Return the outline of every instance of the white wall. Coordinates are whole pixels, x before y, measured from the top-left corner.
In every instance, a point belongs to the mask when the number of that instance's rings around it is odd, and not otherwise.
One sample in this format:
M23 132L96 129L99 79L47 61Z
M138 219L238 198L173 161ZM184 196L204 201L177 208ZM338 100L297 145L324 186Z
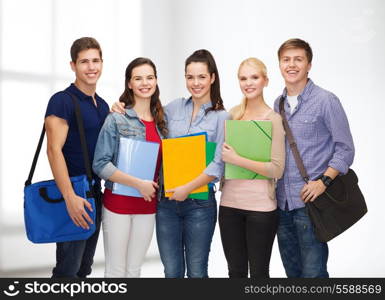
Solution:
M35 19L45 19L49 22L52 15L51 3L61 8L62 1L33 1L37 7L48 6L47 10L34 10L33 17L26 14L21 16L16 3L32 1L10 0L0 0L1 20L0 37L5 38L11 50L0 49L1 69L0 86L1 98L0 107L2 119L0 140L1 170L0 194L1 220L12 218L17 223L22 223L22 189L40 127L41 117L50 93L66 84L72 75L67 67L69 46L73 39L82 35L97 35L104 49L105 71L98 91L114 102L122 89L124 69L131 59L138 55L151 57L158 66L161 97L165 104L174 98L188 95L184 85L183 71L185 58L197 49L208 48L216 58L220 74L223 96L227 109L237 104L241 96L238 86L236 74L239 63L249 56L259 57L267 64L271 82L264 95L270 106L283 89L283 82L279 72L276 52L281 43L289 38L300 37L310 42L314 53L313 68L309 76L319 85L334 92L340 99L348 115L356 148L356 155L353 167L359 175L361 188L366 196L369 212L358 224L330 243L329 271L332 277L385 277L385 262L383 255L385 248L383 229L385 225L383 214L385 206L380 187L384 166L384 126L382 122L385 111L381 82L385 77L385 2L381 0L350 0L296 1L272 0L268 1L250 0L227 1L215 0L139 0L141 8L139 27L132 23L139 16L123 4L129 1L70 1L74 6L86 2L81 10L74 15L67 9L59 9L53 21L55 34L48 28L42 31ZM215 276L226 276L226 268L218 233L214 237L209 274ZM14 51L21 63L16 63L18 72L38 72L42 80L35 85L25 82L24 77L5 70L8 63L4 58L9 51ZM15 111L15 104L20 105L17 109L18 120L11 130L22 135L28 142L16 142L4 117L10 111ZM285 276L276 246L272 255L271 276ZM35 42L25 52L18 36L27 36ZM5 253L11 252L5 241L0 242L0 264ZM53 72L57 78L50 88L44 85L45 79ZM18 91L13 97L4 97L6 88ZM42 59L30 59L29 50L34 51L34 58L40 50ZM56 43L44 42L42 34L52 37ZM4 81L7 74L12 77L12 83L9 87ZM55 57L54 61L47 64L45 57ZM138 34L142 42L138 48ZM78 25L69 25L77 19ZM13 160L17 166L15 170Z
M240 62L247 57L254 56L263 60L268 67L270 83L265 93L266 100L271 106L284 87L278 68L277 51L282 42L295 36L306 40L311 44L314 54L313 67L309 75L317 84L335 93L340 99L347 113L356 147L356 155L353 167L359 175L361 188L366 197L369 213L356 225L339 237L329 243L330 249L329 267L331 276L338 277L356 277L385 276L385 261L383 257L385 246L383 231L385 224L383 214L385 207L380 187L382 175L385 166L383 157L384 149L384 123L385 105L381 84L385 77L385 2L372 0L283 1L278 0L268 1L246 0L232 1L210 0L182 0L168 1L172 14L158 14L158 10L164 10L163 1L147 0L146 7L152 9L147 17L157 20L145 26L144 37L150 32L155 39L148 39L143 51L163 65L158 71L171 80L167 82L162 82L161 89L164 102L168 102L174 98L188 95L184 85L183 71L185 58L198 48L205 48L211 51L215 57L220 72L222 92L226 108L230 108L238 103L241 97L237 81L236 73ZM222 272L223 256L218 234L216 234L213 244L214 255L210 257L217 265L210 264L210 274ZM275 244L271 267L271 276L284 276L278 252ZM171 28L165 36L163 28Z
M54 262L54 245L34 245L26 239L23 226L23 189L37 144L43 122L45 110L50 96L56 91L64 89L73 81L74 77L69 65L71 44L76 39L83 36L93 36L99 41L103 49L104 63L103 74L99 82L98 93L111 104L118 99L124 85L124 74L127 63L141 53L141 0L116 0L112 1L96 0L33 0L0 0L0 168L0 276L2 271L50 265ZM52 178L45 152L45 146L43 146L38 164L34 181ZM103 260L101 243L99 244L97 258Z

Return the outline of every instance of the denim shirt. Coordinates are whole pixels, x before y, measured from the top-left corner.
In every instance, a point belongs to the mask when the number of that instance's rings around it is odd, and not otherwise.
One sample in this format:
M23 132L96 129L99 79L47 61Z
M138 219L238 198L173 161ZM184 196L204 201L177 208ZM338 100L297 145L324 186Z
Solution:
M191 121L193 109L193 102L191 98L187 99L181 98L173 101L166 105L164 109L168 125L168 138L173 138L185 135L202 132L206 132L208 137L208 142L215 142L217 145L214 160L208 165L204 171L205 175L216 177L211 183L215 183L222 177L224 169L224 163L221 158L222 148L224 140L224 136L225 120L230 119L230 115L224 110L218 111L210 111L209 113L205 114L206 109L212 106L211 102L202 105L194 120Z
M334 94L316 85L309 79L304 89L298 97L298 105L291 114L290 109L287 99L287 90L285 89L282 95L285 99L284 104L287 119L305 167L311 180L314 180L324 173L329 166L337 170L342 174L347 173L349 166L353 163L354 153L354 146L347 117L339 100ZM300 174L288 142L286 138L286 158L284 174L277 184L277 197L278 205L283 211L287 206L288 210L298 209L304 207L305 205L300 196L300 192L305 184ZM281 96L276 99L274 107L275 111L279 112L279 104Z
M116 168L118 154L120 137L123 137L140 140L146 140L146 128L143 122L138 117L135 111L131 108L126 108L126 114L114 113L110 113L107 117L100 132L97 142L93 162L93 170L99 177L105 180L105 187L112 190L113 184L114 183L107 179L118 169ZM163 137L157 126L157 132L162 139Z

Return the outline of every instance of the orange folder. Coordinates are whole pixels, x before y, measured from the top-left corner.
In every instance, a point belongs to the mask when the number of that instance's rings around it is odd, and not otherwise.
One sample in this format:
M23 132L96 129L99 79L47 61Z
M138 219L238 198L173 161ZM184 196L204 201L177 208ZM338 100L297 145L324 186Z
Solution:
M164 184L165 190L172 189L185 184L192 180L201 174L206 167L206 139L205 135L199 135L197 136L192 136L166 139L162 140L162 152L163 164ZM205 185L191 192L192 193L208 192L208 187ZM172 193L165 193L166 198L172 196Z

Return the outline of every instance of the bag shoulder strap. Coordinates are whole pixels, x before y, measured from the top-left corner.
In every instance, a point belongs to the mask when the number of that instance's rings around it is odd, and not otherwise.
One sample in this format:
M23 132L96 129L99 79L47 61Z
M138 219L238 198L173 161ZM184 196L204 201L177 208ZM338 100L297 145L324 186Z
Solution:
M92 181L92 172L88 149L86 141L84 126L84 124L80 109L80 108L79 102L76 96L71 93L64 91L71 96L74 104L75 110L76 119L80 136L80 140L82 149L84 162L86 171L87 178L90 184Z
M33 160L28 177L28 178L25 182L25 186L31 185L32 179L36 166L37 162L40 152L44 138L45 132L45 126L43 122L43 127L41 132L37 148L35 152Z
M78 127L83 155L84 162L86 171L87 179L91 186L92 180L92 174L91 167L87 145L86 140L83 120L81 115L80 106L78 100L75 95L66 91L62 91L69 95L74 103L75 115ZM43 127L40 136L37 148L36 150L28 177L28 178L25 182L25 186L32 184L32 179L37 163L43 142L45 134L45 125L43 122Z
M296 144L294 137L290 128L287 120L286 115L284 108L284 96L282 96L280 100L279 107L280 114L282 118L283 124L289 144L289 145L291 149L298 169L303 179L306 183L309 181L309 177L306 170Z

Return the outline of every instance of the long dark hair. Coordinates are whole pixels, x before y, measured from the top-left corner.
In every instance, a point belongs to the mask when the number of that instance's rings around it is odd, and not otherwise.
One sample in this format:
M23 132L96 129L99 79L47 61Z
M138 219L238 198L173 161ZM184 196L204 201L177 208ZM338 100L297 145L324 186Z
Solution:
M193 62L200 62L206 64L210 75L215 74L215 79L210 88L210 94L212 106L205 111L206 115L210 111L216 111L225 109L223 103L220 91L220 80L218 70L213 56L208 50L204 49L199 49L201 50L197 50L186 59L185 64L185 73L188 65Z
M147 58L142 57L138 57L129 63L126 69L125 74L125 87L123 92L119 99L120 102L124 102L126 107L131 108L135 105L135 100L132 89L128 88L128 84L131 79L132 75L132 70L136 67L143 65L148 65L153 68L155 77L157 78L157 72L155 64L151 60ZM161 94L157 83L156 89L153 95L151 96L150 107L151 114L155 121L157 126L161 132L163 136L167 136L168 132L165 120L164 119L164 113L161 102L159 96Z

